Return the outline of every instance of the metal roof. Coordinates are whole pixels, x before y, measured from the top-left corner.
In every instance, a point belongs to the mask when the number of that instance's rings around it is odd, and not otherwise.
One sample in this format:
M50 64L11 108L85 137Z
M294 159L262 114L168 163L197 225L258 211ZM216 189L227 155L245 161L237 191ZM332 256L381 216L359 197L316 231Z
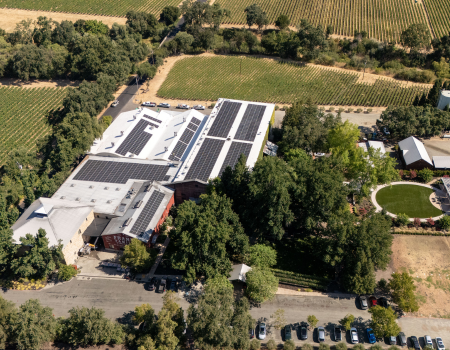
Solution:
M436 169L450 169L450 156L433 156L433 160L434 166Z
M433 165L424 145L424 144L413 136L411 136L408 138L403 140L398 143L399 148L402 152L406 165L408 165L420 160L423 160L427 162L431 165Z
M375 149L379 149L383 155L384 154L387 153L386 152L384 144L382 141L375 141L369 140L371 141L362 142L358 143L358 146L364 149L365 152L368 152L368 149L371 147Z

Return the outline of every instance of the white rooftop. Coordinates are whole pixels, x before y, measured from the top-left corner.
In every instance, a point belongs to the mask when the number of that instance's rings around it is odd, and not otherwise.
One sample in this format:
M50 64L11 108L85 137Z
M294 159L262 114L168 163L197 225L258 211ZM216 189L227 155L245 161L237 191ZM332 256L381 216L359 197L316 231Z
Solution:
M188 143L193 143L200 132L207 118L205 115L195 110L190 110L183 112L162 111L158 113L152 110L145 108L141 108L132 111L121 113L105 131L100 139L95 140L89 152L91 154L104 156L125 157L130 157L142 159L163 160L168 160L178 142L189 125L194 132L194 136ZM132 138L135 144L142 139L140 146L134 148L134 153L123 143L130 142ZM198 120L197 124L191 124L193 117ZM192 135L191 131L186 132ZM186 154L190 149L186 149Z
M57 245L60 239L64 246L69 243L73 236L92 211L94 206L75 202L71 202L50 198L39 198L30 205L11 228L13 231L13 238L16 243L20 243L20 238L29 234L36 236L40 228L46 231L49 242L49 246L53 246Z
M221 98L217 102L205 124L201 134L189 153L185 157L185 161L173 181L193 180L197 179L205 182L209 179L220 176L226 165L235 165L241 153L248 153L246 165L252 168L258 159L265 143L265 139L275 107L273 104L226 99ZM261 119L253 118L249 111L260 106L261 110ZM235 112L225 113L226 108ZM258 120L256 124L251 121ZM234 103L233 107L228 106ZM237 113L232 117L228 116Z
M246 280L246 273L253 269L249 266L244 264L237 264L239 265L234 265L232 266L232 270L230 274L231 275L230 278L227 279L231 281L238 280L245 282Z
M436 169L450 169L450 156L433 156L433 160L434 166Z
M432 166L432 162L429 156L423 143L413 136L411 136L403 140L398 143L399 148L402 152L406 165L408 165L420 160L423 160L427 162Z
M364 152L368 152L368 149L371 147L375 149L379 149L383 155L384 154L387 153L386 152L384 144L382 141L378 141L368 140L370 141L362 142L358 143L358 146L364 149Z
M93 205L95 213L100 213L108 215L121 216L125 214L120 205L124 203L128 206L134 195L146 181L165 181L169 182L177 172L178 168L173 166L173 162L127 158L103 157L93 156L87 156L83 161L72 173L52 197L64 201L78 203L85 205ZM132 168L135 166L154 166L149 171L139 178L140 173ZM92 167L91 161L95 161L103 167Z

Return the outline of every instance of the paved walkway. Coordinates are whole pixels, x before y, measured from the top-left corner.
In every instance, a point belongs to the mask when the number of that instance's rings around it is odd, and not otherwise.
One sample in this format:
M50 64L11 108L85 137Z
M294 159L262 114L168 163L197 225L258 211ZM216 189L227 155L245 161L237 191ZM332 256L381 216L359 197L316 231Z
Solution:
M147 280L151 279L155 274L157 268L162 259L164 253L170 241L170 239L168 235L160 249L160 251L155 261L155 262L150 271L146 276L144 279Z
M381 212L383 208L377 203L376 199L376 195L379 190L388 186L402 184L409 185L413 185L420 186L432 189L434 192L430 196L430 202L434 205L431 199L434 194L434 196L438 195L439 197L439 192L442 192L441 191L427 184L422 184L413 182L401 181L399 182L393 182L389 185L383 184L385 185L380 185L372 192L371 197L372 202L376 208L376 212ZM431 218L435 221L439 220L441 218L447 214L442 214L442 215L435 217ZM394 214L389 212L385 212L390 216L395 218L398 216ZM421 222L425 222L428 220L426 219L421 219ZM412 218L408 219L412 222L414 221L414 218ZM447 211L442 207L438 209L444 210ZM438 192L437 194L435 193Z

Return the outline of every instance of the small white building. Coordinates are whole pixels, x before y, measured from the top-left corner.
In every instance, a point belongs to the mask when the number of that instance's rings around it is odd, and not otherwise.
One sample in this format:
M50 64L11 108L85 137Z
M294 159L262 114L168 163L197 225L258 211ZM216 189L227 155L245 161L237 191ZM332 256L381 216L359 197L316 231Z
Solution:
M246 273L252 269L251 267L244 264L237 264L239 265L234 265L232 266L232 270L230 274L231 276L227 279L232 282L234 281L238 281L245 282L246 280Z
M445 109L446 106L450 105L450 90L443 90L440 92L440 96L438 102L437 108L441 109L441 110Z
M358 146L364 150L364 152L368 152L369 148L379 149L382 154L385 154L386 152L384 144L382 141L376 141L368 140L370 141L362 142L358 143Z
M438 170L445 170L450 169L450 156L434 156L433 159L434 168Z
M412 169L421 170L425 168L431 169L434 166L423 143L413 136L411 136L403 140L398 143L400 153L406 169Z

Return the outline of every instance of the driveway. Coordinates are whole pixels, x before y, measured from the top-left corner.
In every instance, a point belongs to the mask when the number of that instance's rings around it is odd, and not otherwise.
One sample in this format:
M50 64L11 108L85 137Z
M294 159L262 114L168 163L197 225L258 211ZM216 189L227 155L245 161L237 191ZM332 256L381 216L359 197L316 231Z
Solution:
M117 98L120 104L116 107L111 107L111 103L107 110L101 116L112 116L113 120L117 117L120 113L136 109L139 106L133 102L133 100L138 90L135 79L133 78L125 89Z

